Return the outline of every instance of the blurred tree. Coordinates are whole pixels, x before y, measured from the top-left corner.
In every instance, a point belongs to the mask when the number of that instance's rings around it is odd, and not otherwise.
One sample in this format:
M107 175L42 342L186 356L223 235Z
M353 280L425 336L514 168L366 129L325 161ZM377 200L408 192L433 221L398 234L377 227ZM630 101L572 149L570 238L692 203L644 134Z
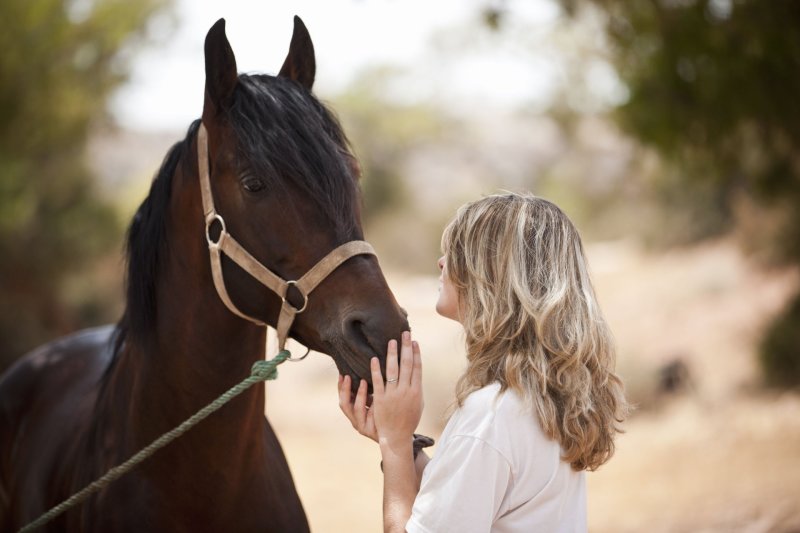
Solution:
M558 0L566 12L576 17L586 10L602 14L611 61L628 90L628 99L612 112L620 126L643 143L656 149L671 168L656 185L668 207L693 214L694 232L688 237L699 238L721 233L737 222L756 225L744 233L752 239L750 246L763 249L767 241L773 259L800 265L800 40L800 3L793 0L655 0L624 2L609 0ZM782 350L760 358L769 382L800 385L800 347L796 333L789 342L787 332L800 331L799 298L767 333L763 350ZM509 10L503 1L485 10L484 18L490 27L498 27ZM737 207L743 203L765 215L744 220L737 216Z
M388 67L375 67L364 72L341 94L336 98L335 107L340 115L357 154L362 169L362 187L364 199L365 219L369 220L383 213L401 208L410 200L406 182L402 177L403 165L411 151L441 134L444 120L436 111L418 104L408 104L398 103L386 95L391 93L393 79L403 73Z
M85 159L85 149L91 125L107 117L105 104L113 90L126 79L127 61L134 46L147 36L147 21L164 6L168 0L145 0L134 2L119 0L5 0L0 3L0 19L5 22L0 38L0 302L0 371L28 349L50 337L85 324L80 313L65 295L64 281L117 241L119 228L110 205L97 197Z
M447 131L454 127L451 120L435 107L414 101L407 96L408 80L402 77L409 75L402 68L378 66L366 69L340 94L335 98L334 105L361 165L361 186L363 194L363 216L368 238L379 250L383 267L396 268L408 271L431 271L439 246L439 235L445 215L449 217L452 211L446 201L434 202L436 209L430 209L429 202L421 202L419 196L436 194L426 177L414 174L415 169L409 168L415 156L432 144L440 146ZM420 183L426 183L424 191L420 190Z

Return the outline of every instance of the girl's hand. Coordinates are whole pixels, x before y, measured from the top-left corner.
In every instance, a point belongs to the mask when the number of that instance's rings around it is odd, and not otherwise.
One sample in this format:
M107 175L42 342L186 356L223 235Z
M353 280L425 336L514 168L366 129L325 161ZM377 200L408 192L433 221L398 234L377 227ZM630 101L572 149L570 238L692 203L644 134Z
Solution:
M423 407L421 354L417 342L412 342L410 332L403 332L399 366L398 369L397 342L393 340L389 342L386 360L386 384L381 373L378 358L371 359L371 369L374 394L370 412L379 443L383 446L411 442L414 431L419 423Z
M399 368L398 367L397 342L393 340L389 342L386 359L387 382L384 386L384 380L377 357L371 360L371 369L374 393L373 397L368 397L366 380L361 380L355 398L351 393L351 380L350 376L339 377L338 386L340 408L356 430L361 434L377 442L387 443L406 440L410 441L421 417L423 403L421 382L422 376L420 349L416 342L412 342L410 332L403 332Z
M358 390L353 399L351 392L351 380L350 376L340 376L338 381L339 401L340 408L356 430L361 434L377 442L378 442L377 432L375 427L373 414L369 407L371 400L367 393L367 383L363 378L360 382Z

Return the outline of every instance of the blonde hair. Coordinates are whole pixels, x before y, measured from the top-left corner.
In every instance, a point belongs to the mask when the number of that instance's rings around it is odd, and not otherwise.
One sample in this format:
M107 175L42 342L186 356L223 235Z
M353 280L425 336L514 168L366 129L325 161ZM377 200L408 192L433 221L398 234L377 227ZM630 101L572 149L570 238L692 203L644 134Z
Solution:
M538 418L545 434L561 445L564 460L576 470L595 470L612 456L614 449L613 439L628 410L621 380L614 372L615 352L612 336L601 313L589 276L581 240L573 224L555 204L532 195L505 194L489 196L461 207L444 232L442 239L446 272L458 293L460 319L466 332L467 369L456 386L456 402L460 407L470 393L493 382L499 382L502 390L511 389L517 392Z

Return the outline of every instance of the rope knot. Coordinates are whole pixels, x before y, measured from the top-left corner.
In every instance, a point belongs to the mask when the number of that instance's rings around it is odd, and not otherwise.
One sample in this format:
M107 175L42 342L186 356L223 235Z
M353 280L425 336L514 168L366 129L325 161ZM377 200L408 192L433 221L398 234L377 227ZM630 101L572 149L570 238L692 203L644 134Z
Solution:
M250 375L264 381L276 379L278 375L277 370L277 366L289 358L291 355L290 351L283 349L272 360L257 360L252 366Z

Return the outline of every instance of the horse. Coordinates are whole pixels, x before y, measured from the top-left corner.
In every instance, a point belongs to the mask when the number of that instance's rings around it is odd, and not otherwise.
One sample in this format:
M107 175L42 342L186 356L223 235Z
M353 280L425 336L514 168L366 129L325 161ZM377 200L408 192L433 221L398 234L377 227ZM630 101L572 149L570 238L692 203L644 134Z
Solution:
M364 245L360 210L359 167L336 117L311 93L316 66L312 41L302 21L296 16L289 51L278 75L239 74L222 18L209 31L205 40L205 86L202 116L189 127L186 137L171 148L127 231L126 307L118 324L81 331L39 347L13 365L0 380L0 531L15 531L127 459L248 375L252 362L264 357L266 323L314 350L330 355L340 373L370 380L369 362L408 326L407 317L391 292L375 256ZM264 415L265 393L262 383L248 390L170 445L75 508L68 510L41 529L53 531L224 531L305 532L310 528L278 439ZM258 273L218 250L223 236L240 244L250 259L283 283L277 294L256 279ZM313 293L301 284L305 272L317 272L323 262L328 268ZM343 256L336 251L355 241L361 245ZM210 212L204 195L214 200Z

